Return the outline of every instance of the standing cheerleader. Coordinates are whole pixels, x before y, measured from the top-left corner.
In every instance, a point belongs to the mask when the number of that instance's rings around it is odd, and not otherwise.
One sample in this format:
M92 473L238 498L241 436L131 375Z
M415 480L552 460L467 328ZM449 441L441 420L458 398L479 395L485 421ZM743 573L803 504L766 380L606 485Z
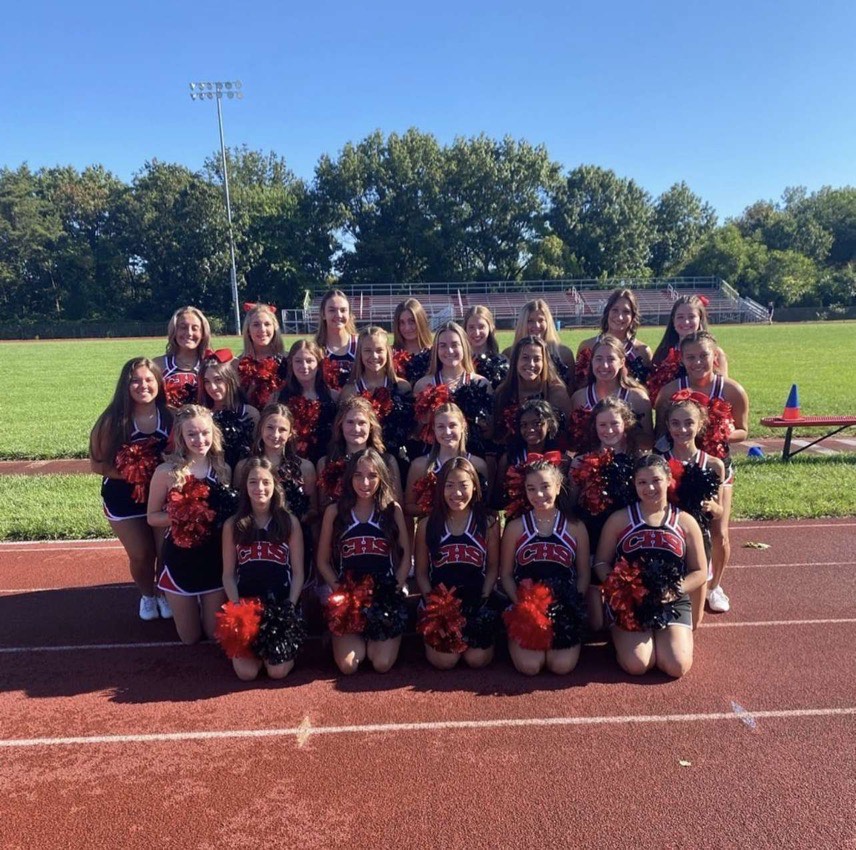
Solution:
M184 306L175 311L168 324L167 332L168 336L166 354L153 360L162 372L167 403L171 409L176 410L184 404L195 403L198 392L198 377L201 365L208 349L211 335L209 321L199 309L191 306Z
M712 576L712 562L711 521L722 516L721 494L725 475L724 463L719 459L710 455L698 447L698 441L702 438L708 421L707 406L705 398L694 399L687 390L674 395L687 397L672 401L666 410L669 448L660 452L669 464L672 478L668 500L690 514L698 523L702 533L709 580ZM692 595L694 628L700 624L703 616L705 592L701 589Z
M408 516L418 517L427 516L434 504L434 495L439 473L447 461L457 457L463 457L471 463L483 480L487 482L487 466L484 460L471 454L467 450L468 425L462 411L453 403L445 403L434 412L432 422L433 443L429 454L415 459L412 463L409 470L405 495L405 511Z
M515 669L527 675L535 675L545 668L557 674L567 674L577 665L585 622L585 599L590 577L588 535L583 524L562 511L557 502L561 487L561 472L548 461L540 460L527 466L525 472L525 492L531 508L527 513L507 524L503 533L501 548L501 579L503 588L514 605L503 614L509 636L509 650Z
M337 501L340 495L343 481L342 474L346 464L352 455L367 448L373 448L386 461L395 499L399 504L403 501L402 486L398 465L390 454L386 452L379 420L370 402L361 396L354 396L341 403L333 424L333 432L327 454L319 460L317 467L320 505L322 509L332 501Z
M560 432L571 410L571 403L565 386L556 375L547 345L539 336L530 336L519 339L514 345L511 351L509 374L496 391L494 399L494 438L506 447L514 435L514 422L520 405L529 400L540 399L548 401L560 417Z
M278 400L287 405L294 415L297 439L296 448L298 454L316 464L325 453L332 434L332 425L335 418L339 393L329 387L324 377L323 362L323 353L313 340L300 339L293 344L289 352L286 379Z
M347 296L338 289L327 290L322 298L319 308L319 325L315 337L315 342L324 353L324 362L322 366L326 382L332 389L339 390L350 380L351 369L356 357L357 332Z
M469 450L482 457L485 452L484 438L490 429L490 420L492 409L490 385L487 380L475 372L468 340L463 328L455 322L447 322L438 329L434 340L428 374L417 383L414 389L416 396L416 416L422 428L423 441L431 443L430 414L442 404L451 401L459 406L467 419L469 432Z
M477 472L473 464L464 457L455 457L444 463L439 475L432 512L418 523L415 545L416 581L426 603L417 628L424 637L428 662L440 669L452 669L462 656L469 667L480 668L491 662L493 655L493 625L497 625L495 613L487 610L486 603L496 583L499 557L499 525L486 512Z
M234 509L227 490L231 473L223 455L222 438L209 410L198 405L185 405L176 414L171 437L174 450L156 470L152 479L148 502L148 524L156 528L167 528L163 546L162 569L157 587L168 594L179 638L186 644L198 642L204 634L213 639L216 614L225 599L222 580L221 524Z
M199 403L213 411L213 419L222 433L226 461L233 470L238 462L249 455L251 451L254 431L259 418L259 411L245 402L238 378L232 363L233 358L230 349L220 349L204 361L201 373L202 379L200 384Z
M487 307L480 305L472 305L467 310L462 321L470 344L476 372L486 378L494 391L507 376L510 367L507 358L500 353L495 333L496 329L494 317Z
M711 522L713 575L708 588L708 604L713 612L727 612L730 608L730 600L721 587L721 579L730 557L729 524L732 500L732 488L734 477L729 444L745 441L748 433L749 400L744 388L737 382L716 373L715 365L718 348L716 341L711 334L701 331L683 338L680 345L686 377L672 382L662 389L656 405L658 432L666 432L666 409L676 393L685 390L698 394L699 399L707 399L708 422L700 444L706 452L723 461L726 477L721 495L722 514Z
M297 608L304 580L303 536L299 522L287 509L282 488L276 479L276 467L265 458L253 458L245 465L236 514L227 520L223 528L223 585L230 604L224 606L224 615L218 615L217 638L225 646L227 612L240 611L241 607L252 609L258 621L253 636L243 635L242 646L231 652L233 667L240 680L247 681L255 680L263 665L271 679L283 679L294 667L294 658L304 635Z
M258 409L263 408L270 400L274 399L282 383L284 354L284 346L275 309L271 305L244 303L246 314L242 328L243 344L244 348L237 365L241 387L250 403Z
M393 317L393 355L395 371L398 377L405 379L412 386L427 373L433 339L428 318L420 302L414 298L408 298L396 306Z
M641 322L641 317L636 297L631 290L623 288L614 290L610 295L603 310L601 321L601 333L597 336L585 340L580 344L577 354L575 370L577 388L588 382L589 364L595 344L605 335L610 334L623 345L628 373L637 381L644 384L647 379L652 360L652 353L650 348L635 337Z
M172 422L168 411L160 369L148 358L133 358L123 365L111 402L95 423L90 436L90 465L93 472L102 476L101 494L104 512L110 526L128 555L131 575L141 594L139 613L140 619L147 620L173 616L165 597L155 595L156 561L160 534L149 526L146 516L149 486L155 470L161 462Z
M651 450L654 440L652 409L647 393L636 380L628 376L626 368L625 348L619 339L608 334L599 338L590 350L589 369L583 386L575 392L571 400L572 413L569 427L571 446L576 451L585 451L591 447L585 440L591 411L602 398L614 396L627 403L636 415L636 446L643 450Z
M705 584L704 554L701 533L695 519L668 503L669 465L662 457L648 453L637 461L633 478L639 502L613 514L605 524L598 548L594 568L603 585L604 598L615 620L611 630L619 664L628 674L641 675L655 667L677 679L689 671L693 660L693 639L690 594Z
M554 368L558 377L566 386L569 393L574 392L574 368L575 360L573 351L561 343L549 305L542 299L535 299L525 304L521 311L515 330L514 345L526 336L534 336L544 340ZM511 348L503 353L511 360Z
M706 297L694 295L681 295L674 301L667 326L662 339L654 352L652 360L652 369L647 382L650 399L656 405L660 389L672 381L685 376L680 349L680 342L684 337L702 331L708 331L709 322L706 307L708 302ZM723 350L717 346L714 366L716 372L724 377L728 377L728 365L726 356Z
M406 456L406 445L413 425L413 415L411 387L407 381L397 377L394 369L391 349L384 329L376 326L371 326L362 330L358 336L357 357L351 372L351 380L341 391L340 402L357 395L367 399L373 406L381 424L386 450L400 461Z
M326 605L328 624L333 635L333 653L337 665L344 674L355 673L366 656L377 672L387 672L396 661L406 621L403 589L411 564L410 543L401 507L395 500L386 462L378 452L370 448L353 455L345 466L341 498L325 510L319 544L318 563L319 572L332 591Z

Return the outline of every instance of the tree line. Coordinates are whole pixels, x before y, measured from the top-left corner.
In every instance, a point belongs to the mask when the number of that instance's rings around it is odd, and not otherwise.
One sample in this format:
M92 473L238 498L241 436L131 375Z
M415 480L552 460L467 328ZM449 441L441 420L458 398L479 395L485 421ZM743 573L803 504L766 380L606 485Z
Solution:
M738 217L720 223L713 208L681 181L655 198L634 180L590 164L567 170L551 159L545 147L510 138L462 137L443 147L433 135L412 129L401 135L376 132L357 143L348 143L336 157L321 155L312 182L297 178L280 155L239 147L227 153L241 297L265 300L283 307L299 306L305 289L327 284L629 277L716 274L763 304L834 307L856 302L856 187L825 187L815 192L789 187L778 202L757 201ZM229 254L220 160L215 154L197 172L175 163L146 162L127 184L102 167L0 168L0 303L5 320L162 320L177 303L195 303L215 317L229 315Z

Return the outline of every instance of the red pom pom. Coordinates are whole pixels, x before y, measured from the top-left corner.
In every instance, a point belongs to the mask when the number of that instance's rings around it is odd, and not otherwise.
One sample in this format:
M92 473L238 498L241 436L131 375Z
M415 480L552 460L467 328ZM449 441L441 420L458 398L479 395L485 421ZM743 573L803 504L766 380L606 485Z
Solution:
M126 482L133 485L132 497L135 502L142 504L146 504L150 482L155 470L160 463L162 443L160 439L152 436L143 440L123 445L116 456L114 465Z
M286 402L286 406L291 410L294 418L295 446L296 454L300 457L307 457L310 449L316 445L318 437L317 426L321 410L321 402L317 399L308 399L303 396L294 396Z
M652 405L656 404L657 397L662 388L677 378L682 364L680 350L672 347L664 359L658 365L654 366L647 382L648 393Z
M571 470L571 476L579 489L578 504L594 517L601 514L612 505L613 499L608 490L604 469L614 461L614 454L610 448L595 452L591 452L581 457Z
M414 411L418 420L424 423L420 432L420 438L424 442L430 444L434 443L433 424L433 414L441 405L451 402L451 396L448 386L444 384L427 387L420 391L415 400Z
M250 647L258 635L264 606L259 599L242 599L237 602L226 602L215 615L216 622L214 635L216 640L229 658L251 658L256 657Z
M577 452L585 451L591 448L590 423L591 419L591 409L585 408L578 408L570 414L568 422L568 432L570 445L573 450Z
M389 388L385 387L381 387L363 391L360 395L368 400L372 406L381 424L393 408L392 394Z
M668 498L670 502L677 504L677 491L685 471L685 467L684 463L674 458L670 458L668 462L671 473L671 480L668 487Z
M421 516L429 515L433 507L437 478L434 472L428 471L424 476L416 481L414 485L414 492Z
M318 479L318 487L326 497L333 501L337 501L341 498L343 483L342 477L346 465L346 461L343 457L336 460L328 461Z
M602 585L603 598L615 616L617 624L621 629L628 631L641 631L642 629L636 618L636 608L648 593L642 582L642 566L637 562L630 563L624 559L619 559Z
M547 612L553 601L553 596L549 586L526 579L521 582L517 589L517 603L509 610L503 611L503 618L509 635L521 648L536 651L546 651L551 648L553 639L553 623Z
M373 594L374 582L370 575L358 580L353 579L350 575L346 575L339 584L338 588L330 594L326 603L325 612L328 628L333 635L340 636L347 634L362 634L366 625L365 611L371 605Z
M412 356L411 352L404 349L395 349L393 352L393 364L395 373L399 378L406 379L407 377L406 367Z
M206 483L191 476L187 479L182 487L171 489L167 496L166 511L171 521L170 536L174 543L181 548L191 548L203 542L211 533L216 512L206 503L211 489Z
M426 644L437 651L444 653L463 653L467 648L461 633L467 621L461 612L461 601L452 590L447 589L444 584L439 584L426 598L425 606L420 613L416 628L419 633L423 635Z
M709 418L707 425L701 437L701 446L704 451L713 456L722 459L729 455L729 438L735 428L732 405L723 399L716 398L709 400L708 408Z
M581 350L578 355L575 364L575 386L579 387L583 387L588 384L590 375L590 365L593 354L593 349L587 348Z
M259 409L263 408L280 388L281 384L278 373L279 367L279 360L274 355L260 359L245 357L241 358L238 365L238 371L240 383L251 404Z

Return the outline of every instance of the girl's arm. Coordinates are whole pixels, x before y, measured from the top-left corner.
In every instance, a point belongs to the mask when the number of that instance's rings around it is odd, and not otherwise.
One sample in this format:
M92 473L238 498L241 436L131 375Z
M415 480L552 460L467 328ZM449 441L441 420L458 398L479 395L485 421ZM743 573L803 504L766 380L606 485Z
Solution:
M400 588L404 588L411 568L411 548L410 537L405 520L403 511L399 503L396 502L394 515L399 534L399 542L402 549L401 557L396 572L396 580Z
M484 584L482 590L482 599L486 600L495 588L499 571L500 551L500 533L498 520L489 518L488 522L486 539L487 549L487 557Z
M681 583L680 591L684 593L691 593L704 585L707 580L707 568L705 560L703 541L701 531L695 519L685 512L681 512L679 520L686 537L686 574Z
M636 389L631 392L632 408L638 419L637 448L643 451L651 450L654 444L654 429L651 403L644 391Z
M292 577L289 598L292 605L297 605L304 585L305 573L304 558L305 554L303 532L297 517L290 513L291 521L291 530L288 543L292 570Z
M560 410L566 418L570 416L572 409L571 397L569 395L567 390L563 387L557 386L552 386L549 391L549 402L556 410ZM573 369L573 363L570 368Z
M503 490L507 472L509 466L508 453L504 452L500 457L497 465L496 476L491 488L491 498L489 504L498 507L503 507L504 494Z
M395 501L400 505L404 503L404 496L400 473L400 469L397 460L390 453L385 453L384 459L390 472L390 476L394 494L395 494Z
M318 487L317 503L319 512L324 511L332 502L331 498ZM317 466L316 483L321 477L328 461L326 454L318 460Z
M306 515L301 519L308 525L316 521L318 514L318 498L317 481L315 468L311 462L305 459L301 459L301 473L303 481L304 489L309 501L309 506Z
M165 509L167 495L173 482L173 464L165 463L158 466L153 475L150 486L147 508L147 521L150 526L158 528L166 528L170 526L170 519Z
M396 392L400 395L406 396L411 394L413 390L410 384L407 380L398 378L396 382Z
M725 470L723 462L718 458L712 457L708 457L708 468L712 469L717 475L719 482L719 487L717 493L714 498L702 502L701 507L713 520L723 515L722 498L722 488L725 477Z
M726 400L731 403L734 420L734 430L729 437L729 443L736 443L741 442L747 438L748 434L749 400L744 388L734 380L726 379L725 386Z
M658 438L667 432L667 419L666 412L670 404L671 397L679 388L679 382L675 380L664 386L660 391L656 401L655 410L655 433Z
M416 498L415 489L416 482L420 480L425 474L427 466L427 457L420 457L413 460L408 472L407 483L404 500L405 510L408 516L415 517L419 517L421 513L419 509L418 502Z
M339 401L342 403L356 394L356 384L348 382L340 391Z
M502 588L513 603L517 602L516 586L513 575L516 545L521 533L522 521L519 517L507 524L502 535L500 555L500 576Z
M236 576L236 550L234 538L234 518L228 518L224 524L222 532L222 539L223 587L230 602L237 602L239 598Z
M584 595L587 591L590 584L591 577L590 556L590 546L588 533L586 528L582 522L575 521L571 524L571 533L576 538L577 544L575 563L577 574L577 590Z
M427 544L427 526L428 518L426 517L418 521L415 539L415 575L418 588L423 595L427 594L432 590L429 578L429 556Z
M715 371L723 377L728 378L728 362L727 357L724 351L721 347L717 347L714 359L714 365Z
M586 401L586 388L581 388L573 393L571 397L571 411L574 411L584 406Z
M90 435L89 451L90 457L90 470L94 473L110 478L121 479L121 475L114 465L114 459L106 459L107 449L105 437L107 429L105 423L95 424Z
M601 534L595 558L594 572L602 583L612 569L615 560L618 537L626 519L626 510L622 509L613 513L608 519Z
M246 404L245 411L248 418L257 426L260 416L260 412L254 407Z
M331 504L325 510L318 544L317 561L316 563L319 573L325 582L334 590L337 586L338 578L332 564L333 527L337 512L336 504Z

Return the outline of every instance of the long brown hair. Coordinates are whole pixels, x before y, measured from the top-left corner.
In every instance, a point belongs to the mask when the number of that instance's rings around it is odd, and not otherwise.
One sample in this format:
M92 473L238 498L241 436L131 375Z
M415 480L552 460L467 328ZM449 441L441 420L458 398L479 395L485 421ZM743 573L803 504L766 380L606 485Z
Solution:
M270 473L274 484L274 488L270 506L271 518L267 528L270 542L289 544L292 527L292 517L288 510L283 488L278 479L277 470L266 457L252 457L247 460L243 468L241 479L238 485L239 497L234 526L234 539L236 543L244 544L252 542L256 539L256 529L247 485L250 473L255 470L264 469Z
M547 343L542 338L534 336L524 336L515 342L511 354L508 375L495 391L495 420L501 418L503 410L511 404L517 403L520 380L518 373L518 365L522 350L526 346L538 347L542 353L543 364L542 368L540 392L543 398L547 399L552 388L562 384L557 376Z
M476 523L476 529L480 536L485 537L487 530L487 514L477 471L469 459L459 456L446 461L440 470L434 491L434 499L431 512L428 517L426 529L426 543L433 559L439 556L438 547L443 537L449 512L444 496L446 482L451 472L459 470L465 472L474 484L472 498L468 506Z
M428 318L424 308L416 298L407 298L396 306L393 317L393 346L397 349L406 349L406 342L401 335L399 328L400 316L406 311L410 311L415 320L417 331L417 342L422 350L432 347L433 337Z
M609 312L618 300L625 299L630 304L632 318L630 327L627 332L628 339L635 339L636 333L641 323L641 317L636 296L630 289L624 288L614 290L610 295L603 310L601 320L601 331L605 334L609 333L608 320Z
M370 424L367 446L382 456L386 451L382 435L382 428L376 413L370 402L362 396L351 396L340 405L333 423L331 439L328 450L328 462L343 457L347 454L347 448L342 429L344 419L349 412L356 409L365 414Z
M636 449L636 442L637 422L636 415L627 403L616 396L608 396L598 402L591 411L588 423L588 429L590 444L596 447L600 448L600 441L597 434L596 421L598 415L604 412L610 411L618 414L624 424L624 434L627 445L627 454L633 454Z
M240 386L240 382L236 371L231 362L224 363L213 357L204 360L200 370L198 382L198 403L213 410L214 402L205 389L205 377L208 370L212 370L219 377L225 381L226 391L224 402L224 408L228 410L237 410L242 403L246 403L246 398Z
M327 327L325 315L325 308L328 301L334 297L339 297L344 299L348 305L348 321L346 325L346 331L351 335L356 335L357 331L349 300L346 294L342 291L338 289L330 289L324 295L321 300L319 307L319 324L315 336L315 342L323 351L326 347L327 343Z
M521 338L529 336L528 321L532 313L540 312L545 316L546 326L544 339L550 352L554 352L558 357L560 341L551 309L546 301L539 298L527 302L521 310L515 329L514 343L516 344Z
M138 368L145 367L154 375L157 383L157 392L155 403L163 429L168 431L172 424L172 417L167 408L161 369L151 359L144 357L137 357L129 360L122 366L111 401L98 418L91 432L89 449L91 458L96 462L113 464L115 457L121 446L129 441L134 429L133 417L134 403L130 395L130 385L133 374Z
M254 455L260 457L265 456L265 447L263 439L263 431L266 420L274 416L280 416L286 419L289 423L291 430L290 436L283 447L280 457L280 466L284 461L296 459L300 463L295 450L296 437L294 416L291 410L284 404L280 402L274 402L265 406L261 412L256 428L255 437L252 447Z
M428 372L432 375L437 375L442 367L438 354L439 341L442 334L448 332L455 334L460 338L463 353L462 362L462 368L466 374L473 374L475 370L471 348L468 338L463 328L455 322L449 321L437 328L432 346Z
M681 295L674 301L667 325L662 339L654 352L652 360L653 364L657 365L665 359L671 349L678 346L680 339L674 325L675 315L680 306L689 305L699 314L699 330L708 331L709 321L706 306L700 297L696 295Z
M319 399L325 401L332 401L332 395L331 390L324 377L323 369L324 357L324 352L314 340L308 339L299 339L293 343L289 350L287 361L288 362L286 380L279 397L282 402L296 396L302 396L303 390L297 378L293 373L292 364L294 355L303 349L309 352L317 359L317 368L314 381L314 388Z
M604 334L592 345L587 377L587 387L596 383L596 378L594 374L594 356L600 347L610 348L619 358L622 364L619 370L617 378L619 386L628 389L638 389L643 387L640 383L628 375L626 368L626 353L624 345L618 338L610 334Z
M487 323L489 327L489 331L485 345L488 353L493 354L499 354L499 346L496 337L496 326L494 317L491 311L485 305L471 305L467 310L463 318L462 324L466 332L467 325L470 320L475 317L483 318Z

